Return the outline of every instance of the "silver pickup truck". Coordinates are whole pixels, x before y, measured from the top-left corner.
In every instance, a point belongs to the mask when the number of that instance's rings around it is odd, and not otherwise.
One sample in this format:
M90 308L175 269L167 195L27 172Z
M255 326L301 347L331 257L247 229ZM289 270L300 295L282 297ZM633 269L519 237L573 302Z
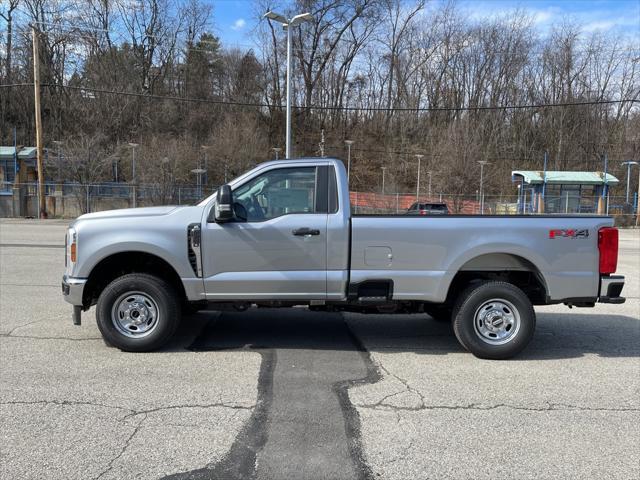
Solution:
M368 313L426 313L437 319L452 321L455 334L462 346L478 357L494 359L509 358L522 350L533 337L535 325L534 305L563 304L592 308L596 302L622 303L623 276L616 276L618 233L609 216L463 216L355 215L351 213L346 171L340 160L322 158L266 162L227 184L195 206L139 208L99 212L81 216L70 225L66 237L66 268L62 283L64 298L74 306L73 319L79 326L82 312L95 305L98 326L106 342L126 351L148 351L162 347L173 334L183 314L206 306L244 310L254 305L278 307L305 305L314 310L353 311Z

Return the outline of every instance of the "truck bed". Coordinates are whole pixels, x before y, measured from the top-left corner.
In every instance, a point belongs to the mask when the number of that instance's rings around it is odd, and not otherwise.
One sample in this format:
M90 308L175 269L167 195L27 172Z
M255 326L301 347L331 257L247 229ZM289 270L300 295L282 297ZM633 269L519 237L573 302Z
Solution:
M374 279L390 279L393 283L393 300L422 300L432 302L444 302L450 283L459 270L533 270L543 278L552 301L598 295L598 229L613 225L613 218L598 216L559 216L555 215L483 216L459 215L435 216L382 215L352 215L350 283L356 283ZM550 231L563 232L581 232L576 236L550 235Z

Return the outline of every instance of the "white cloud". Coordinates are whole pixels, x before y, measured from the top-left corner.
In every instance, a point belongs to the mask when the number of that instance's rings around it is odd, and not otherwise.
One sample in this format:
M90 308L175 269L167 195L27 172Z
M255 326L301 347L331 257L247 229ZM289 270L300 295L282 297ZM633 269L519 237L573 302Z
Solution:
M245 19L241 18L238 18L231 27L231 29L237 31L242 29L246 26L246 22Z
M582 30L588 33L598 31L605 31L610 29L617 25L615 21L609 21L603 20L601 21L595 21L587 23L583 26Z
M518 0L521 2L497 0L462 0L461 4L471 20L482 20L494 18L517 11L523 11L530 15L534 27L544 35L548 33L553 25L561 23L566 20L574 22L581 27L584 33L602 32L615 30L622 35L627 35L638 38L638 14L640 14L640 4L635 0L621 0L617 3L604 4L612 8L603 8L603 2L588 1L580 2L558 2L554 5L537 7L536 0Z
M545 10L534 10L536 9L529 10L530 14L532 15L534 24L540 25L541 24L546 24L556 19L558 13L557 9L549 8Z

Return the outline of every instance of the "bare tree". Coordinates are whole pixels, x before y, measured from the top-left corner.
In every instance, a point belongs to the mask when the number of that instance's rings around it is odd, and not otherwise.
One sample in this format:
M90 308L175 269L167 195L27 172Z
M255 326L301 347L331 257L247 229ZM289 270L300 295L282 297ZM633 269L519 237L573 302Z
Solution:
M81 211L85 213L90 211L90 201L92 190L95 196L95 185L107 179L113 160L104 147L104 137L100 134L93 135L80 135L68 139L65 145L65 163L68 180L73 183L73 194L76 198Z

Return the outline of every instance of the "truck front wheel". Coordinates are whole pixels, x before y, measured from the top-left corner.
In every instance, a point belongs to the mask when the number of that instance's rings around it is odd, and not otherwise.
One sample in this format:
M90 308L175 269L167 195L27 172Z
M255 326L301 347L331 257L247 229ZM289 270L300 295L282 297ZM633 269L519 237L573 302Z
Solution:
M453 324L455 334L461 345L479 358L492 359L505 359L513 357L524 349L532 339L534 333L536 320L532 303L522 290L509 283L492 281L471 286L460 295L455 305Z
M135 273L125 275L114 280L103 290L97 302L96 313L98 327L105 341L122 350L133 352L146 352L161 348L172 336L180 321L180 303L173 288L163 280L152 275Z

